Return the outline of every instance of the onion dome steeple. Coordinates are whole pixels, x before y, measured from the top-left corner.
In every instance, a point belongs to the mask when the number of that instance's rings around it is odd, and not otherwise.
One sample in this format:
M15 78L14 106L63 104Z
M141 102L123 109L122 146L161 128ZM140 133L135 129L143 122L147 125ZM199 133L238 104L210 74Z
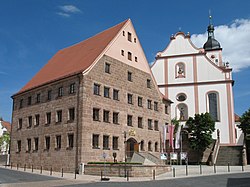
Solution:
M209 19L209 24L207 29L208 33L208 37L207 41L203 46L204 49L207 50L214 50L221 49L220 44L214 37L214 27L212 23L212 17L210 14Z

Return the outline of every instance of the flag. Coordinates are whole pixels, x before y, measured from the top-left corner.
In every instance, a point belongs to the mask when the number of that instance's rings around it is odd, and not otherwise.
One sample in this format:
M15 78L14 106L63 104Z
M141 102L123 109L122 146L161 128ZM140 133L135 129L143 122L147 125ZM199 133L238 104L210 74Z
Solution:
M169 145L173 150L174 145L173 142L174 130L175 126L172 124L170 125L168 125L169 139Z

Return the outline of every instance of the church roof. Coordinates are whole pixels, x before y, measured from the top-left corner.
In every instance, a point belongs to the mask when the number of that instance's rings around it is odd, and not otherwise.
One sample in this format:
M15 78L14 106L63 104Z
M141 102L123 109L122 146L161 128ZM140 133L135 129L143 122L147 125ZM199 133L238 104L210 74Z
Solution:
M61 50L57 52L39 72L21 89L18 93L24 92L31 89L63 78L80 73L84 71L90 67L109 44L128 21L128 19L94 36L74 45Z

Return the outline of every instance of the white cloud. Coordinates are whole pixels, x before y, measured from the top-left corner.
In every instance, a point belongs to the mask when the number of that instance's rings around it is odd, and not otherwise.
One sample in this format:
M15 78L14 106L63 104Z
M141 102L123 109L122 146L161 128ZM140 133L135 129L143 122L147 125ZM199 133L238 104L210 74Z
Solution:
M63 17L69 17L72 15L70 14L79 13L82 11L80 9L73 5L65 5L63 6L59 6L59 9L62 11L58 12L57 13L57 14Z
M245 68L250 67L250 19L235 19L232 24L228 25L222 25L215 27L215 38L220 42L221 46L223 49L223 61L228 61L233 69L234 72L237 72ZM200 34L193 34L191 37L192 42L198 47L203 47L203 44L206 42L207 38L207 31L206 33Z

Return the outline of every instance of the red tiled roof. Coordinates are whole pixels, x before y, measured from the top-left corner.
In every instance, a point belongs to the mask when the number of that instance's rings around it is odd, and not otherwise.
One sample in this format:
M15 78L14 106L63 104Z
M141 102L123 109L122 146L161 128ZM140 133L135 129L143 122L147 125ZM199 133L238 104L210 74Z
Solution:
M6 128L9 133L11 130L11 124L10 123L5 121L1 121L2 126Z
M104 50L112 40L118 33L128 20L121 23L106 30L86 40L57 52L41 70L17 93L20 93L44 84L72 75L82 72L87 69Z
M234 116L235 118L235 122L240 122L240 118L235 112Z

